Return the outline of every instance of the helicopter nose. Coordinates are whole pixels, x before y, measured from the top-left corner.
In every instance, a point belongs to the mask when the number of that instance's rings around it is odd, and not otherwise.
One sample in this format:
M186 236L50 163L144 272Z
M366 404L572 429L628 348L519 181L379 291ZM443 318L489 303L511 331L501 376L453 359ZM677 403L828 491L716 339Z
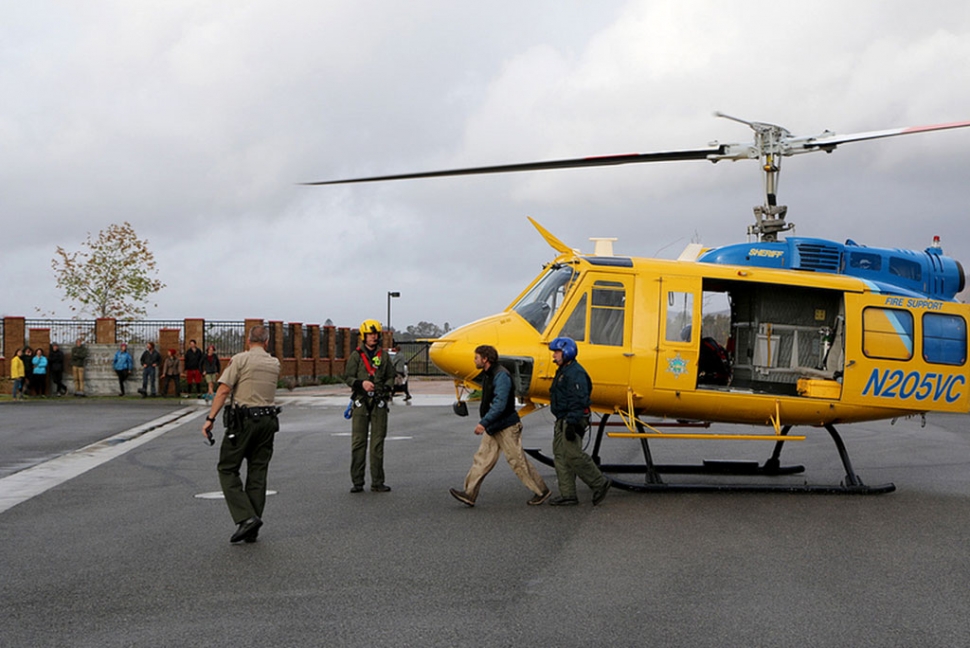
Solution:
M460 380L468 380L476 376L479 372L474 363L474 349L480 345L490 343L482 340L482 331L477 322L457 328L450 332L444 337L434 341L429 349L429 356L434 365L453 378Z
M501 354L501 345L499 344L498 325L504 314L482 319L455 329L433 343L429 351L430 359L439 369L458 380L469 380L477 376L481 371L474 364L475 348L485 344L497 347Z

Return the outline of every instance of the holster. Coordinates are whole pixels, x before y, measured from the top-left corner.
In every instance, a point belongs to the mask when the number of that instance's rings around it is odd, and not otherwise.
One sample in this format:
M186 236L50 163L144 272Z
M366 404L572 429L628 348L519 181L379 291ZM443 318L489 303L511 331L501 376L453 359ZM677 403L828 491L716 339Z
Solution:
M223 424L228 434L233 434L241 430L241 420L238 412L238 408L233 405L224 408L223 413Z

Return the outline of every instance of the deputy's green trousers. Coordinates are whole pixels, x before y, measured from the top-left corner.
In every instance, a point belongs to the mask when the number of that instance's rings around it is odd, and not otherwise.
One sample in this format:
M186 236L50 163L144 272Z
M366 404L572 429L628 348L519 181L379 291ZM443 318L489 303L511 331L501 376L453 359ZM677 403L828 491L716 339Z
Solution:
M279 428L278 418L274 416L265 416L258 419L245 419L234 440L230 440L228 433L224 436L220 449L219 463L217 467L222 490L233 520L237 524L254 516L262 517L266 496L268 467L273 453L274 437ZM243 460L247 462L245 487L240 476L240 470Z
M583 437L576 436L572 442L565 437L566 422L564 418L556 421L554 430L553 449L555 468L557 476L560 496L566 498L576 498L576 477L580 479L593 490L600 488L605 484L606 478L589 455L584 452L582 448Z
M368 429L370 433L370 460L371 488L384 485L385 477L383 464L384 460L384 443L387 431L388 412L387 403L375 402L372 408L368 409L364 399L360 399L361 405L354 408L352 415L352 458L350 471L353 485L363 487L365 479L365 467L368 444Z

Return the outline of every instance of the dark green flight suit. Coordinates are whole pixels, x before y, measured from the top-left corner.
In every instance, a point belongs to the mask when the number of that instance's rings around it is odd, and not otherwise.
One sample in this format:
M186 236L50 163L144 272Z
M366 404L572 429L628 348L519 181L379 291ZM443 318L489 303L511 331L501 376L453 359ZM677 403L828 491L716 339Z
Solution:
M370 429L370 457L371 489L384 486L385 477L383 465L384 453L384 442L387 431L388 409L392 397L395 375L395 370L390 355L378 345L372 352L362 345L352 351L347 363L344 376L345 383L352 388L353 411L352 416L352 456L350 473L354 487L362 487L365 480L365 467L368 442L368 429ZM362 384L365 379L375 383L375 391L369 394L364 391Z

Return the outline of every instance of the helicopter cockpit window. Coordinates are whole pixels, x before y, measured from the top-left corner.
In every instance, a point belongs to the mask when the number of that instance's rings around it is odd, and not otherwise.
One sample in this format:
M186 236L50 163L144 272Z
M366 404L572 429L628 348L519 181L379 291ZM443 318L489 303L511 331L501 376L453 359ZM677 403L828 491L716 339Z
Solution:
M578 273L571 266L553 265L536 285L513 306L513 310L521 316L539 332L543 332L553 316L562 305L564 296Z
M598 281L593 285L590 318L590 344L617 346L623 346L625 302L626 292L622 283L607 281Z
M667 313L666 342L692 342L693 305L694 297L693 293L671 291L667 292Z
M583 294L581 298L560 331L559 336L569 337L576 341L585 341L587 301L587 294Z
M866 356L875 358L897 360L910 360L913 355L913 315L909 312L904 310L870 307L863 310L863 349Z
M849 267L877 272L881 270L881 255L864 252L854 252L850 255L849 262Z

